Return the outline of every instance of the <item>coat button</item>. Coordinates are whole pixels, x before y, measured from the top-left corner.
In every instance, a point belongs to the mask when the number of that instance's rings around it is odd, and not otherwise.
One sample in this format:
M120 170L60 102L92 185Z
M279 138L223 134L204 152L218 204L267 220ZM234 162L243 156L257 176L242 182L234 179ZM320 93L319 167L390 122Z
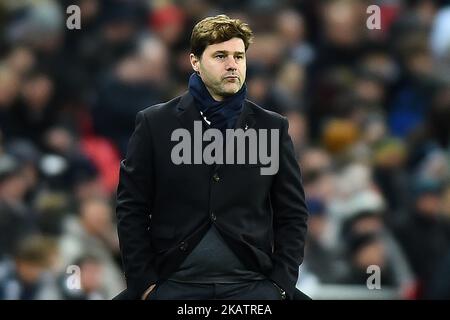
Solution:
M218 174L216 172L213 176L213 180L216 182L219 182L220 180L220 178Z
M187 250L188 246L189 245L185 242L183 240L180 244L179 249L184 252L185 251Z

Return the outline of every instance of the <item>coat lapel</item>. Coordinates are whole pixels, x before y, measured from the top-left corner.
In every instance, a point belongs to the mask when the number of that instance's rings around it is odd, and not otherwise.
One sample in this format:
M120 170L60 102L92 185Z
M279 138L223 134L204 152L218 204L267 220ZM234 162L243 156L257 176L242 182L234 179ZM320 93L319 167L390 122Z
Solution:
M243 109L236 123L235 129L241 128L242 129L246 130L249 128L253 128L255 123L253 108L252 109L251 105L248 100L245 100Z
M200 114L195 104L192 95L187 92L182 95L179 104L178 102L176 113L177 117L185 129L186 128L192 135L194 128L194 121L203 121Z

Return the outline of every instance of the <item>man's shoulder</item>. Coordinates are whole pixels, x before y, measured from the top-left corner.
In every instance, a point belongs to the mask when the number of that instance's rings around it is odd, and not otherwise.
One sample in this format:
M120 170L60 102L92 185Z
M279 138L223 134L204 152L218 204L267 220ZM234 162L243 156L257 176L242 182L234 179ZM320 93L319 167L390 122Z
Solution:
M147 117L151 116L152 117L160 115L168 114L168 113L172 112L179 103L183 95L180 95L168 101L153 105L146 108L141 111L142 114Z
M260 106L254 102L247 99L246 100L246 101L252 109L256 117L260 117L261 119L265 119L271 121L281 122L282 120L286 118L282 115L278 113L268 110Z

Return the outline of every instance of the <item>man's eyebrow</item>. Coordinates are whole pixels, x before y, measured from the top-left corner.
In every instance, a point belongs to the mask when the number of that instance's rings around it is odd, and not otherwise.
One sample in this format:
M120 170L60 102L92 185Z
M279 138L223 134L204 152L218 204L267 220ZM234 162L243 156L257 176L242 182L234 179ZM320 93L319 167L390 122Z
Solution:
M229 54L230 52L226 50L219 50L217 51L216 51L212 54L216 54L220 53L225 54ZM235 51L234 54L242 55L246 53L245 52L237 51Z

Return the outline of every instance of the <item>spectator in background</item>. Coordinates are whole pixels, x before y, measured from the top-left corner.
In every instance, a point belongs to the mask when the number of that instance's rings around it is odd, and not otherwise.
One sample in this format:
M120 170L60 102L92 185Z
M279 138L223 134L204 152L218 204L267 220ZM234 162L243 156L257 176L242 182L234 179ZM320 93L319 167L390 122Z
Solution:
M43 234L54 237L59 237L63 235L63 230L64 222L69 214L71 213L71 207L70 195L61 191L54 191L42 189L36 197L34 204L38 214L38 218L39 228Z
M101 290L107 299L110 299L119 293L124 287L120 268L119 249L119 245L115 228L112 222L113 212L110 204L106 200L94 198L85 200L81 202L79 210L78 217L67 218L64 233L60 240L59 246L64 266L72 265L80 256L93 254L98 258L103 266L101 285Z
M369 275L367 271L369 266L376 266L380 268L380 282L381 288L386 287L394 287L398 285L392 270L392 265L388 263L386 256L387 256L385 244L379 234L372 232L365 233L357 233L353 234L348 238L347 247L347 257L349 264L349 268L346 276L345 276L339 281L340 283L364 286L366 286Z
M273 71L276 75L272 87L270 84L272 77L270 68L259 62L249 63L248 84L249 96L255 99L255 101L263 105L267 105L266 109L282 114L285 114L291 111L302 111L303 103L304 70L302 66L290 60L288 60L285 64L281 65L277 70Z
M288 61L284 62L277 71L274 87L271 89L272 101L273 104L278 106L276 111L283 114L289 111L290 109L294 109L300 111L304 108L304 94L305 70L301 65L289 59Z
M21 241L11 260L7 259L3 260L0 265L0 300L49 300L58 298L55 281L51 272L57 253L57 248L55 242L50 239L38 236L25 238Z
M364 191L358 192L348 199L348 206L343 214L345 217L342 222L341 237L348 254L349 252L348 261L350 268L348 276L350 282L354 281L361 280L363 268L367 268L370 264L365 264L364 259L370 259L370 255L374 255L374 260L381 259L379 266L382 272L387 273L386 283L381 282L381 285L389 286L398 290L400 296L404 297L409 289L415 286L415 279L408 261L396 238L394 236L385 223L387 207L385 202L381 195L373 191ZM366 245L370 249L365 249ZM363 248L363 252L359 251Z
M361 137L361 133L359 127L349 119L345 118L342 119L336 118L327 122L324 126L322 134L322 144L331 155L341 164L345 163L350 155L353 148L354 148Z
M28 139L37 145L41 145L42 133L46 131L54 123L57 113L53 99L54 93L54 83L49 74L39 70L32 70L26 75L22 85L21 94L18 104L15 108L11 110L11 119L14 129L12 135L16 137L20 137Z
M79 139L75 131L63 124L58 124L45 131L43 137L43 144L45 153L43 157L43 172L48 176L49 188L63 190L69 193L74 189L78 182L84 178L91 179L97 178L98 170L94 163L89 159L81 148ZM55 162L61 163L57 166Z
M286 57L301 65L307 65L313 61L314 57L314 49L306 42L307 30L304 19L301 13L292 9L284 9L277 14L276 19L276 29L280 36L282 37L285 48L285 53Z
M107 298L107 296L103 289L104 267L101 259L93 255L83 255L74 261L72 265L79 267L79 273L70 274L64 273L58 278L58 283L60 299L67 300L103 300ZM79 282L71 282L71 277L75 275L79 275ZM79 288L73 285L76 284L81 286Z
M373 75L387 88L385 98L387 99L400 75L400 68L397 61L394 58L388 51L385 45L381 44L375 44L371 45L357 61L355 68L358 70L364 71L371 75ZM385 108L385 100L379 107Z
M271 93L271 87L270 89L271 81L271 76L269 71L266 67L259 63L253 63L249 62L247 70L247 79L246 77L248 94L251 99L260 105L270 105Z
M25 139L10 139L5 147L8 154L12 155L16 159L18 163L22 168L23 175L26 180L27 184L27 192L25 195L25 200L27 204L31 205L38 190L42 182L40 179L40 170L39 163L41 154L37 147L32 143Z
M295 109L292 109L284 113L287 118L289 123L289 127L288 132L292 139L295 155L298 160L302 152L306 149L308 141L308 126L304 114L300 112Z
M5 154L0 156L0 258L4 256L8 257L14 254L18 244L26 237L38 231L36 217L33 211L25 202L25 196L28 190L29 185L27 180L23 173L23 169L12 156Z
M335 165L333 160L328 152L322 148L318 147L310 147L303 151L300 157L299 164L303 170L303 179L305 186L305 191L307 195L313 199L321 199L328 205L334 194L336 191L334 188L335 184L334 182L335 178L334 169Z
M101 85L98 91L99 96L96 104L93 110L93 115L94 125L96 132L111 139L118 147L123 156L125 153L128 140L133 130L133 125L136 113L141 110L149 106L167 98L167 87L166 89L168 73L168 53L166 48L161 41L156 38L149 38L142 40L141 45L136 52L132 52L118 61L113 68L101 81Z
M183 10L177 6L172 4L166 4L168 5L155 6L148 18L148 24L150 28L161 41L170 49L175 48L182 40L185 16L185 14Z
M435 83L432 58L424 36L419 33L407 36L401 41L400 54L403 56L402 61L404 62L405 74L403 84L394 97L390 106L389 125L391 132L398 137L406 137L412 134L413 130L417 130L424 122L427 108L429 108L432 93Z
M374 144L372 150L373 176L374 181L379 188L390 209L386 212L385 221L390 228L396 222L402 219L406 212L405 208L409 205L409 195L408 191L409 181L409 177L406 168L408 154L406 147L402 141L398 139L385 137Z
M326 235L329 228L330 219L324 202L319 199L308 198L307 205L311 215L308 224L309 231L305 247L305 262L301 269L301 276L304 281L308 282L308 277L313 277L316 284L324 284L337 283L342 276L344 266L341 259L339 250L335 250L327 241Z
M444 259L443 252L447 252L450 247L450 225L449 220L444 218L441 213L441 204L442 184L432 179L425 177L417 177L413 183L413 198L412 207L407 217L403 222L398 224L395 229L395 233L420 283L420 288L419 297L428 290L431 279L434 275L438 266Z
M385 83L382 78L375 73L362 68L354 72L354 98L355 100L353 105L348 108L354 120L360 125L372 114L383 114L384 110L383 109L386 92Z
M35 53L28 46L19 45L12 48L10 53L6 56L6 64L19 76L21 80L27 73L31 71L36 64L36 60Z

